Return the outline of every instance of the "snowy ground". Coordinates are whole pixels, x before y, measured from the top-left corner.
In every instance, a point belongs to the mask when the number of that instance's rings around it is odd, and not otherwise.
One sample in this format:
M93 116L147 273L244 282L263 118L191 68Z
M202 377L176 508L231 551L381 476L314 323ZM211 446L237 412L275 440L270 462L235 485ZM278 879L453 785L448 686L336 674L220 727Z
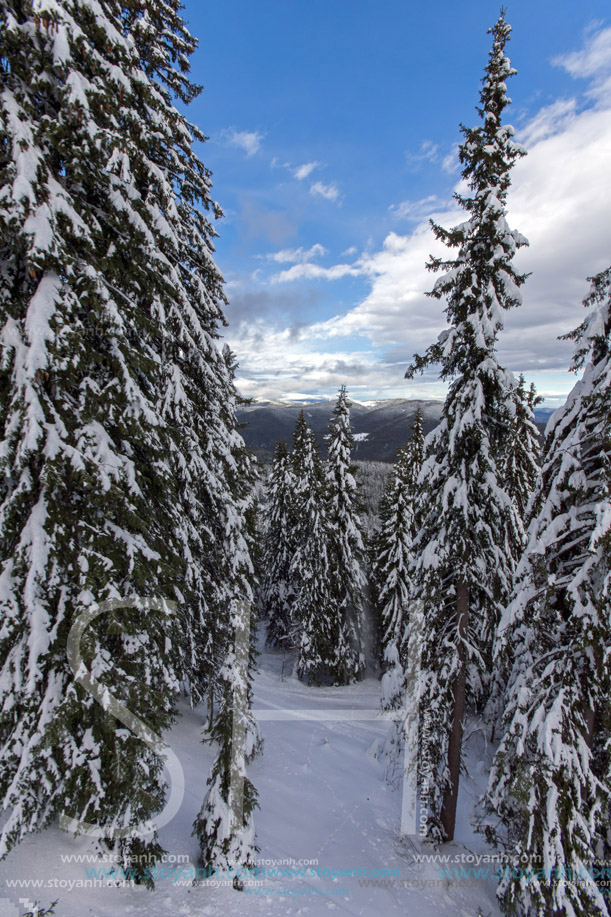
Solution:
M488 756L480 733L475 733L468 743L469 775L462 778L456 841L435 851L449 860L418 863L415 857L436 852L399 836L401 793L384 781L385 761L375 753L388 733L388 720L357 718L360 712L378 710L380 684L375 678L347 688L309 688L294 679L279 653L263 653L255 685L255 703L265 744L262 754L248 771L259 792L260 808L255 814L260 867L269 871L239 893L228 883L216 888L211 883L195 886L180 876L197 862L197 844L191 834L192 822L200 806L212 756L210 748L200 743L203 715L184 706L183 716L168 738L186 773L186 793L180 813L159 834L168 856L167 875L157 880L155 891L129 887L87 887L87 870L103 868L102 862L69 862L73 854L92 854L92 841L51 829L26 840L0 864L0 917L18 917L35 901L46 907L57 898L56 917L188 917L198 915L313 915L329 913L370 916L397 914L424 917L497 915L495 865L482 861L478 868L489 869L489 877L442 876L445 869L477 867L470 856L489 853L481 837L474 834L470 821L474 800L482 788ZM296 870L308 869L308 875L270 876L269 870L287 870L290 857ZM356 870L356 875L341 877L341 870ZM32 880L39 885L16 884Z

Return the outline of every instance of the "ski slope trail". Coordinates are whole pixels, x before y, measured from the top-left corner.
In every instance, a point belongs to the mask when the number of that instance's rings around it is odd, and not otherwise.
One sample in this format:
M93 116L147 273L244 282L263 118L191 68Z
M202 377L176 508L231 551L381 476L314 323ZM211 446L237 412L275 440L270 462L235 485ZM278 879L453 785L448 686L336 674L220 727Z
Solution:
M166 737L184 767L186 788L181 812L159 834L167 859L158 869L154 891L122 884L107 874L112 865L96 859L94 842L86 838L75 838L54 826L27 839L0 864L0 917L18 917L36 900L46 907L57 899L55 917L218 917L333 914L372 917L382 914L453 917L497 916L495 866L481 861L476 876L467 872L477 862L466 858L490 853L470 824L474 801L482 789L489 756L477 732L468 744L468 773L462 778L456 841L437 850L400 836L401 790L385 781L387 761L381 751L391 724L378 716L380 685L375 677L347 687L308 687L293 677L291 662L280 653L263 650L254 683L254 706L264 743L263 752L248 769L259 796L260 807L255 814L258 848L257 874L246 878L244 891L235 891L230 878L218 877L194 884L192 878L198 855L197 841L191 834L193 820L200 808L214 751L201 740L206 711L181 704L181 719ZM421 856L447 859L417 862Z

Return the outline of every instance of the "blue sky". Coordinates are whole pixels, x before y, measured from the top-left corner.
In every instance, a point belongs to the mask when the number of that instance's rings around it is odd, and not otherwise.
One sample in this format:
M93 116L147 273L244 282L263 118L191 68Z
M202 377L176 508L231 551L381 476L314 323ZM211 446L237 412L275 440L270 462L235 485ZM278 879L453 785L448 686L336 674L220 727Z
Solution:
M229 326L224 335L239 359L238 384L244 394L258 399L334 398L342 382L356 400L401 397L440 397L445 390L433 373L409 382L402 377L413 352L422 352L444 326L443 305L424 296L434 279L423 267L436 246L427 221L431 216L448 226L462 219L451 199L460 178L456 157L460 123L475 124L479 88L490 45L487 29L498 16L499 6L486 0L417 4L402 0L225 0L217 5L188 0L183 14L201 45L192 60L192 77L206 88L187 112L210 139L198 152L213 174L213 195L226 214L218 224L217 261L227 281ZM607 0L587 0L579 5L520 0L507 6L507 18L514 30L507 51L518 73L508 84L513 102L506 116L530 154L516 166L509 204L509 224L530 238L530 248L519 255L517 267L533 272L523 290L524 306L508 314L499 349L504 364L534 380L550 407L560 403L576 379L567 372L572 348L556 336L580 323L587 277L611 262L611 18Z

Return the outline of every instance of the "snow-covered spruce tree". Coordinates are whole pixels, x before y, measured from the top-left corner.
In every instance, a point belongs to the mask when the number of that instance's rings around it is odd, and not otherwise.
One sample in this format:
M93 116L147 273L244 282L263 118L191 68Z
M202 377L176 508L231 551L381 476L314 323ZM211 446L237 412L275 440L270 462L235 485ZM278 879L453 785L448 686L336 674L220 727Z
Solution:
M542 474L533 502L535 511L528 548L518 568L514 598L502 620L499 635L499 652L513 644L513 667L509 683L505 733L492 766L486 805L498 821L487 829L491 838L504 843L520 864L529 863L534 873L528 881L509 870L500 883L498 894L505 913L524 915L606 915L609 907L596 884L595 860L609 860L611 713L611 273L610 268L592 279L592 291L583 303L593 310L572 336L578 343L573 369L584 368L583 376L548 424Z
M511 168L523 151L512 141L513 129L502 124L503 111L509 103L505 82L514 72L504 50L511 30L502 12L492 31L493 45L485 73L478 111L483 124L471 129L461 127L464 137L459 153L465 179L473 196L456 195L457 203L468 212L468 221L450 230L432 223L435 236L458 253L452 259L431 258L428 269L447 271L436 283L431 295L447 300L446 313L450 327L407 371L408 378L429 365L441 364L441 379L452 379L439 426L427 437L416 510L422 525L414 546L415 563L413 571L415 630L421 634L421 690L426 700L420 736L431 773L427 833L432 839L453 839L460 768L464 706L477 707L485 700L491 665L492 642L500 614L508 598L513 570L513 559L520 546L520 530L511 500L504 487L502 461L502 430L508 431L514 411L515 379L497 363L496 344L504 309L520 305L519 287L525 278L512 267L512 258L525 239L507 226L505 205Z
M505 451L504 473L505 487L515 506L518 518L525 527L527 521L528 505L538 479L540 468L540 455L541 451L539 433L534 420L534 409L543 399L538 395L533 382L526 391L524 375L520 374L515 393L515 412L510 424L510 435L502 438Z
M361 528L357 485L354 477L355 467L350 462L353 440L350 423L350 405L345 386L342 386L331 418L326 469L326 494L329 525L329 557L332 568L332 589L333 603L332 614L337 620L342 643L346 649L345 655L337 658L335 676L338 683L347 684L359 679L364 675L366 661L363 646L367 580L364 568L365 550Z
M395 709L401 705L408 643L408 620L410 595L412 590L409 572L412 556L412 544L418 530L414 510L418 475L422 466L424 435L422 410L417 410L412 426L412 436L400 451L390 476L380 513L381 527L374 542L372 581L375 589L375 599L379 617L383 674L381 707L386 710Z
M199 351L207 355L208 371L200 377L188 403L196 406L199 412L191 415L192 424L187 428L198 430L200 437L200 456L196 450L196 442L193 438L182 441L183 452L177 451L174 475L179 482L187 478L186 498L182 512L183 532L179 537L188 562L187 570L195 573L184 602L185 625L188 639L185 672L192 703L198 703L207 693L211 718L215 696L219 700L225 691L219 673L233 647L235 626L232 608L246 600L249 606L254 602L255 575L252 560L257 548L254 484L257 476L256 461L248 452L238 430L236 407L242 400L234 388L235 358L226 344L219 355L209 337L207 350ZM221 385L211 385L215 365ZM184 409L183 398L176 398L180 414ZM175 433L181 428L178 424L170 429ZM201 360L202 371L206 361Z
M294 528L294 502L295 480L290 456L285 441L279 441L276 446L266 501L266 526L262 566L262 584L259 596L260 615L267 620L266 642L268 646L287 648L291 646L293 638L292 607L295 597L290 568L293 554Z
M200 843L200 864L211 871L215 869L226 870L252 866L256 850L253 815L257 802L257 793L246 773L246 766L261 749L262 740L251 712L253 670L256 659L253 591L254 579L250 558L255 548L255 510L253 498L254 467L241 438L236 433L235 398L225 402L225 410L231 407L229 418L233 423L233 440L229 454L233 457L226 483L234 497L233 502L219 492L217 505L207 534L210 563L215 557L219 565L214 583L217 588L216 601L199 620L200 647L195 641L195 659L200 661L199 682L204 690L207 684L211 729L204 741L216 744L217 752L207 783L207 788L200 812L194 822L193 831ZM233 381L235 367L233 355L225 345L221 354ZM209 453L215 456L220 439L209 443ZM236 889L243 886L237 877L234 882ZM213 711L215 700L219 706Z
M163 806L162 762L76 684L66 659L66 639L79 612L95 601L137 595L179 599L184 625L170 627L164 614L153 606L105 615L90 626L82 642L86 661L111 692L159 733L171 723L179 677L195 685L214 668L204 653L205 623L232 612L227 598L250 596L250 562L243 522L248 502L248 462L235 428L233 372L215 345L224 297L212 256L214 232L204 213L212 205L208 173L192 152L192 139L204 139L172 105L172 95L187 103L198 90L188 81L188 57L195 45L181 21L176 0L91 4L74 0L33 0L22 4L0 2L0 394L0 567L0 736L3 763L0 786L7 818L0 845L3 854L27 832L48 824L59 812L110 828L127 829L154 815ZM160 851L155 840L124 837L116 845L124 857ZM196 633L188 654L183 652L181 633Z
M305 416L304 411L301 409L293 433L293 446L291 454L291 462L293 474L296 479L303 477L304 472L306 455L308 451L309 430Z
M208 741L216 742L218 751L208 779L206 795L201 810L194 822L193 831L200 841L200 865L214 875L214 870L235 871L234 887L241 890L240 869L253 867L256 850L253 813L257 804L257 793L246 772L246 766L261 749L262 740L251 710L252 692L252 671L254 660L253 633L246 607L237 602L231 621L233 627L232 642L220 673L221 699Z
M505 488L513 503L522 543L526 548L528 525L533 512L532 502L540 471L541 451L539 433L534 421L534 407L542 401L533 384L526 390L524 376L520 375L515 393L515 414L510 420L510 433L504 445L503 472ZM505 705L506 688L513 662L514 641L508 642L497 634L493 651L494 663L490 694L486 707L486 718L491 728L492 739L496 739L497 729L501 728ZM522 556L518 551L516 558Z
M307 475L307 457L310 451L310 433L304 411L300 410L292 436L293 443L290 455L290 466L288 472L292 480L293 492L291 530L291 560L288 573L293 597L291 616L291 629L288 640L293 647L299 643L301 625L295 614L294 604L299 588L299 572L294 562L297 543L306 532L307 526L301 512L305 505L304 499L307 487L305 480ZM315 486L322 490L322 486L319 481ZM319 452L315 447L317 457Z
M329 555L330 529L327 513L324 471L315 437L310 428L302 432L303 422L299 419L293 455L296 459L295 504L295 549L291 566L291 577L295 583L296 595L294 614L297 652L296 671L299 677L311 684L333 684L342 682L343 661L351 653L338 617L334 613L332 571L332 563Z

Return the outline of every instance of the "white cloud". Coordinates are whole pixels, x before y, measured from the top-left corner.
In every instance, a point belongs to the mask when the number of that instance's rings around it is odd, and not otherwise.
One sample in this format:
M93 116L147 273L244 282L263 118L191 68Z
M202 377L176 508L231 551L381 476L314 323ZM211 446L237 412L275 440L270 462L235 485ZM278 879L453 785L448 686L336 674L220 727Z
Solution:
M428 224L420 224L412 234L403 236L393 232L388 234L380 251L362 257L353 267L361 274L371 277L371 290L367 297L357 306L346 313L311 326L310 334L323 340L340 337L365 336L376 349L403 346L407 340L411 341L409 355L416 349L424 347L433 340L443 321L443 305L427 298L423 292L431 287L431 278L425 267L430 252L439 253L444 249L432 237ZM450 226L460 215L456 212L448 215Z
M441 167L444 172L451 174L458 172L460 168L460 164L458 154L459 149L458 144L455 144L449 153L441 160Z
M319 181L312 184L310 188L310 194L323 197L323 198L332 202L335 202L339 199L340 193L335 183L328 185L326 185Z
M406 161L409 168L416 171L424 161L435 162L438 160L438 145L429 140L423 140L420 145L419 151L416 153L409 151L406 154Z
M250 157L257 153L260 149L262 140L264 135L259 132L239 131L232 128L223 131L223 135L229 144L241 149Z
M266 255L267 259L279 263L305 263L317 257L321 257L326 253L326 249L319 243L315 243L311 248L306 250L302 247L295 249L285 249Z
M541 109L537 114L520 132L520 143L528 148L535 144L568 128L570 122L577 113L577 102L575 98L561 99Z
M251 322L241 324L237 334L229 339L230 346L239 355L241 363L239 373L238 387L244 396L284 401L304 400L313 396L324 398L336 393L339 383L346 382L352 398L388 397L389 381L404 389L403 367L382 361L379 354L369 348L356 354L347 348L327 347L313 341L309 327L282 330L258 327ZM436 393L441 396L443 386L437 386Z
M367 271L358 262L354 264L338 264L328 268L318 265L310 263L299 263L288 269L273 275L270 279L270 283L284 283L307 279L315 279L336 280L348 276L360 276Z
M591 77L597 78L602 70L611 70L611 28L606 28L591 35L586 41L584 48L564 55L558 55L551 62L555 65L561 67L574 77L586 78Z
M592 97L604 98L608 99L611 95L611 26L595 32L591 30L582 49L563 55L559 55L552 60L553 64L564 69L572 76L576 78L590 78L592 83L589 93Z
M418 201L407 200L389 208L391 215L397 219L404 219L419 220L430 217L435 209L439 209L440 199L435 195L430 195Z
M297 167L293 170L293 174L295 178L299 180L303 180L309 177L310 175L320 164L316 161L305 163Z

